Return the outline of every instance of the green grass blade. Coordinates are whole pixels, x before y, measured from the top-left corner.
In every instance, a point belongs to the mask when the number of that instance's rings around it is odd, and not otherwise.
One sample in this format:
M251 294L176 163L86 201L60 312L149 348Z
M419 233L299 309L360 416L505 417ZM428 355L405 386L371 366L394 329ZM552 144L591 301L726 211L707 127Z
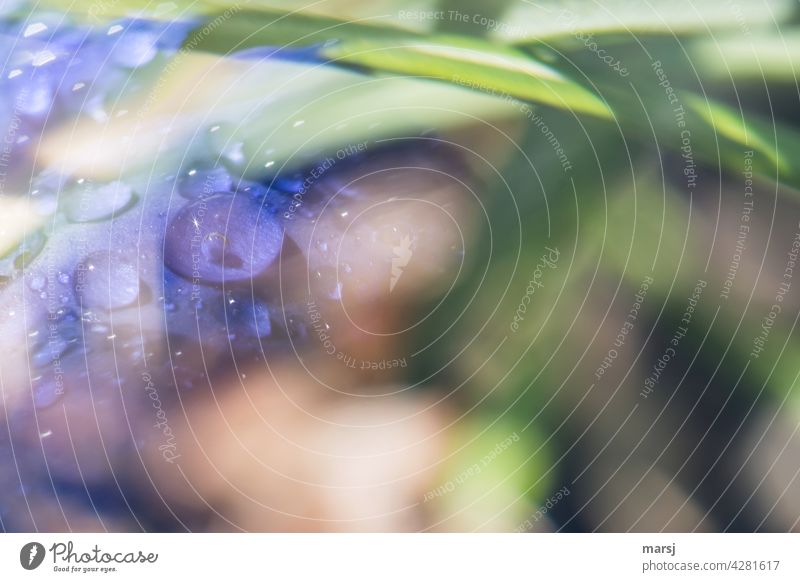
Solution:
M727 0L657 0L649 2L641 2L637 0L604 0L600 2L588 2L580 0L540 0L536 2L517 2L504 14L501 25L490 31L491 37L505 41L526 43L569 36L575 34L681 34L706 32L710 29L735 28L752 28L784 20L792 15L796 3L789 0L752 0L748 2L731 2Z
M402 17L408 12L434 10L437 0L410 0L403 3L402 15L397 0L372 0L367 6L359 0L326 0L322 2L307 2L299 0L173 0L166 2L147 0L119 0L97 1L67 0L40 0L39 7L66 13L76 19L96 23L124 16L138 16L160 19L186 18L191 16L216 15L226 12L233 14L241 13L270 15L277 17L291 13L298 15L309 15L332 18L342 21L355 20L379 20L389 25L422 31L432 29L432 21Z
M333 60L380 71L433 79L468 86L502 98L513 98L534 103L541 103L560 108L601 117L611 117L611 112L602 100L585 88L551 67L517 50L497 46L480 40L457 37L435 37L422 40L349 39L324 48L321 54Z
M690 54L693 62L706 78L710 77L716 80L735 79L753 80L757 82L770 81L779 81L796 84L800 70L800 30L789 29L777 34L758 33L743 39L740 34L708 39L698 39L691 45Z
M333 40L358 39L370 39L413 38L418 33L411 27L402 27L384 19L372 19L350 20L297 12L293 13L264 9L254 11L249 9L230 13L225 18L223 13L209 20L216 23L212 30L208 23L198 27L184 44L188 48L226 55L233 51L262 46L277 46L291 48L300 48Z

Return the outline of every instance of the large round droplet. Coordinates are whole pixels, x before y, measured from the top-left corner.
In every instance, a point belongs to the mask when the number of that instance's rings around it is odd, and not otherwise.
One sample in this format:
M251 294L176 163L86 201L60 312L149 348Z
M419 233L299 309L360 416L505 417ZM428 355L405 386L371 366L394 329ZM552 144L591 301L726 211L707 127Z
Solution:
M73 277L76 295L81 299L84 308L99 308L110 310L128 306L136 302L140 293L140 278L135 264L126 258L110 252L98 252L91 255L78 265Z
M115 181L104 185L84 190L79 189L73 192L65 204L64 213L70 221L81 223L107 220L121 213L132 205L135 197L132 187L128 184L119 181Z
M261 212L261 204L246 195L217 194L208 198L201 199L186 206L171 221L167 230L164 255L165 264L179 274L198 283L212 284L249 279L263 272L272 264L279 253L282 241L282 231L278 223Z

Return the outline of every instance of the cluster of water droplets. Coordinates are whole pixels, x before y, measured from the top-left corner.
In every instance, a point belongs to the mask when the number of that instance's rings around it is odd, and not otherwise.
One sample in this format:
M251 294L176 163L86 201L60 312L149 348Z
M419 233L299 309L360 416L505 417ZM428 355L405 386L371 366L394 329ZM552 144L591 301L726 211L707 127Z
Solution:
M109 219L135 202L135 194L130 185L118 181L99 185L88 196L80 178L68 175L56 168L42 168L35 158L40 140L49 130L84 116L102 121L107 117L109 108L124 91L128 91L139 82L136 71L150 67L156 67L178 49L192 26L189 22L168 23L137 19L124 19L99 26L75 26L58 13L40 13L0 20L0 54L4 55L0 69L0 131L3 147L0 156L0 197L27 196L34 212L47 219L60 211L71 222L89 222ZM43 229L27 234L17 247L5 251L0 258L0 285L24 269L45 246L46 235Z
M103 182L36 164L36 142L51 128L83 116L102 122L117 97L138 82L137 72L162 65L179 46L192 25L124 19L101 27L69 26L57 15L0 23L0 52L8 56L0 71L0 131L14 139L5 163L17 172L4 178L2 196L26 199L41 221L9 249L0 249L0 326L3 337L19 337L27 362L28 406L10 414L8 436L24 446L42 445L44 464L63 479L90 479L94 462L100 475L107 450L95 450L98 442L112 451L117 438L123 447L145 448L154 431L131 439L130 416L152 414L152 394L143 389L143 371L158 389L159 407L187 392L212 388L216 375L262 360L271 352L292 349L311 338L305 285L282 290L282 258L293 259L316 300L338 302L342 297L342 280L353 270L347 260L338 264L334 259L340 234L349 221L348 202L364 193L337 180L361 162L356 154L308 187L308 172L298 171L254 180L243 177L247 162L230 126L210 123L181 167L150 177L125 176ZM69 435L65 417L89 412L104 423L73 428ZM310 241L305 238L324 210L338 222L319 229ZM12 448L0 438L0 454ZM72 447L84 456L73 458Z
M256 357L267 349L285 349L290 340L307 336L300 307L287 305L276 286L276 261L284 246L284 226L288 215L294 220L310 219L313 213L298 203L295 195L303 189L305 174L299 172L252 181L241 177L246 162L228 124L210 124L204 133L202 152L172 172L143 180L127 177L102 182L63 172L57 167L40 167L35 159L37 140L53 128L84 116L102 123L120 94L137 88L138 72L164 65L184 39L192 23L123 19L100 27L69 25L60 15L46 14L0 23L0 40L7 58L0 73L0 130L14 139L7 165L25 170L3 182L5 196L25 197L42 221L0 255L0 292L6 291L9 324L25 319L32 400L37 409L47 409L75 390L85 390L91 358L108 357L107 350L126 350L144 363L149 347L141 344L147 331L159 341L150 351L167 353L160 365L155 357L146 365L166 383L173 379L183 388L211 382L207 374L234 366L237 359ZM135 314L155 307L157 315L136 318ZM55 366L64 372L58 383L53 380ZM124 335L117 330L122 325L130 326Z

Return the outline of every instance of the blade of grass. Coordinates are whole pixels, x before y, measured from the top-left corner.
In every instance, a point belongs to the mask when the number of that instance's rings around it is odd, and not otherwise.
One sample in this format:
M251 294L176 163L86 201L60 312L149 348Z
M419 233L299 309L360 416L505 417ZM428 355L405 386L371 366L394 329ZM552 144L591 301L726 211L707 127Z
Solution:
M740 34L708 39L699 39L691 45L690 52L693 61L704 76L710 76L716 79L749 79L760 82L764 80L796 83L800 68L800 31L789 29L777 34L757 33L743 40Z
M503 41L525 43L554 39L581 33L599 35L620 33L637 34L681 34L705 32L709 29L755 27L766 25L789 18L795 9L795 3L790 0L752 0L748 2L731 2L727 0L655 0L648 2L640 2L636 0L605 0L601 2L587 2L579 0L539 0L535 2L517 2L504 14L503 19L495 29L490 31L492 37Z
M230 13L224 19L220 13L212 21L217 24L210 31L208 23L198 27L185 42L185 46L194 50L212 52L224 55L248 48L266 46L279 46L289 48L300 48L333 40L378 38L383 39L416 37L414 29L387 24L385 19L375 19L349 20L318 15L261 9L256 11L247 9ZM405 26L413 21L398 21Z
M295 15L334 19L341 21L374 19L379 20L389 26L422 31L432 28L432 22L424 19L403 18L396 0L372 0L368 6L358 0L325 0L313 2L300 2L296 0L176 0L161 2L150 0L120 0L98 1L64 0L40 0L39 6L68 14L75 19L96 24L108 20L125 16L136 16L160 19L170 19L204 15L218 15L225 12L234 13L246 12L250 14L256 13L275 18L291 13ZM411 0L403 3L402 9L404 13L433 10L435 6L435 0Z
M430 37L422 40L349 39L323 48L320 54L334 61L381 71L435 79L451 83L462 84L504 98L511 97L533 103L542 103L555 107L606 118L612 117L609 109L596 95L551 67L517 50L498 46L481 40L456 37Z

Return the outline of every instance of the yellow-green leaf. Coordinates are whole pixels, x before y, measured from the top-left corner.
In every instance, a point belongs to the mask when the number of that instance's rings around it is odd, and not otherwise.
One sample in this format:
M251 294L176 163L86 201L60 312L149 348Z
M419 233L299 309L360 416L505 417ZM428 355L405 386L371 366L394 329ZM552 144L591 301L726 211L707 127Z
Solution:
M363 39L349 39L324 48L321 54L337 62L416 77L427 78L465 86L505 99L514 99L543 104L609 119L612 115L606 104L590 91L551 67L515 49L494 45L481 40L455 37L437 37L429 39L397 40Z
M729 28L750 29L784 20L792 15L796 3L789 0L752 0L745 2L732 2L728 0L658 0L647 2L636 0L611 0L595 1L575 0L538 0L534 2L514 2L509 10L489 33L494 38L515 42L531 42L576 34L612 34L616 33L639 34L678 34L706 32L710 29Z

